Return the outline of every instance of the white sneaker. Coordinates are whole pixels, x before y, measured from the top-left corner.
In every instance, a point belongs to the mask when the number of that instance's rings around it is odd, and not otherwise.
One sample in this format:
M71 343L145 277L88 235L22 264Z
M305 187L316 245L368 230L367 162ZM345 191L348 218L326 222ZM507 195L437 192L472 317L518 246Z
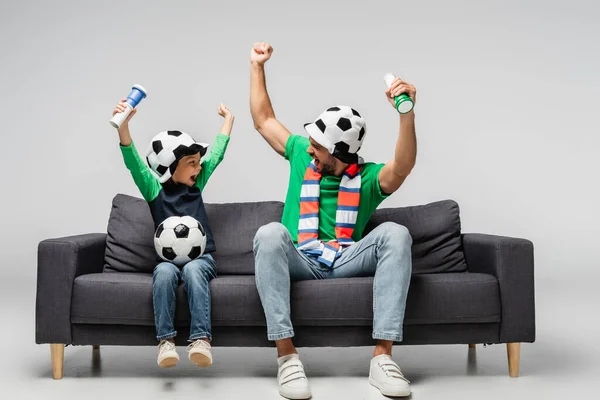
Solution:
M158 346L158 357L157 362L160 367L165 368L173 367L177 364L179 360L179 356L176 350L175 344L168 340L161 340Z
M202 367L206 367L212 365L213 360L211 352L211 347L210 343L202 339L198 339L193 342L187 347L188 355L189 359L193 362L198 366Z
M399 367L392 359L389 355L384 354L375 357L371 360L369 378L369 383L380 390L384 396L401 397L409 396L411 393L409 382L402 373Z
M305 374L303 365L299 358L298 354L292 354L280 357L277 360L279 366L277 380L278 378L279 391L280 395L289 399L307 399L311 398L311 391Z

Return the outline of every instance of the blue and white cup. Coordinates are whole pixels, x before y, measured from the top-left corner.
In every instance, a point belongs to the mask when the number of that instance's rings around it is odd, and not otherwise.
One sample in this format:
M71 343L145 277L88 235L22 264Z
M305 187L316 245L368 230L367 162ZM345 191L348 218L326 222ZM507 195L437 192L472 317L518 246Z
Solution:
M137 84L133 86L131 91L127 97L125 102L126 106L126 110L120 113L116 113L110 121L110 123L113 127L118 129L125 120L129 115L134 108L147 96L147 91L140 85Z

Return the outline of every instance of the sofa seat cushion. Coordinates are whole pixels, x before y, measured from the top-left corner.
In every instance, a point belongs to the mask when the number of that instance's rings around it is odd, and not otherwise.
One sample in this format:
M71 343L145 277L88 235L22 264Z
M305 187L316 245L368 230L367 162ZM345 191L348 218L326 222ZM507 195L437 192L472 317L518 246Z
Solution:
M154 318L152 296L152 275L143 273L101 273L79 276L74 283L71 317L72 323L87 323L137 325L154 325ZM215 277L210 284L211 294L212 326L265 326L266 324L253 276L246 275L234 276ZM189 326L190 318L187 296L183 284L179 284L176 294L177 302L176 307L175 324L181 326Z
M492 275L473 273L439 273L414 275L411 280L404 324L485 323L500 321L500 300L497 280ZM152 275L142 273L98 273L79 276L74 283L71 314L71 323L94 324L154 325L152 298ZM365 277L293 282L291 299L292 307L292 322L298 326L363 326L372 324L372 297L373 277ZM211 282L212 326L266 326L265 319L253 276L245 275L219 276ZM185 289L180 285L177 292L176 326L189 326L190 316Z

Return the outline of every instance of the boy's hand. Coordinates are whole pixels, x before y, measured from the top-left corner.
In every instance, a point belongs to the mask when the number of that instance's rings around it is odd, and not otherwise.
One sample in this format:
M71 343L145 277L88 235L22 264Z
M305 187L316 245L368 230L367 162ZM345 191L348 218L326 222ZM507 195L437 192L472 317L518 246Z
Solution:
M125 102L127 98L123 98L119 104L114 109L112 114L113 116L117 113L124 112L127 108L127 106ZM134 108L126 119L121 125L121 128L118 129L120 129L124 127L128 127L128 124L132 117L136 114L137 110L138 109Z
M233 114L231 112L228 107L227 107L221 103L219 106L218 110L218 114L223 117L227 120L233 120L234 118Z
M234 117L228 107L227 107L221 103L219 106L218 110L218 114L225 118L220 132L221 133L227 136L230 136L234 121Z
M250 58L251 63L260 65L264 65L266 61L270 59L273 51L273 47L269 44L265 42L257 42L259 43L254 43L253 47L251 51Z

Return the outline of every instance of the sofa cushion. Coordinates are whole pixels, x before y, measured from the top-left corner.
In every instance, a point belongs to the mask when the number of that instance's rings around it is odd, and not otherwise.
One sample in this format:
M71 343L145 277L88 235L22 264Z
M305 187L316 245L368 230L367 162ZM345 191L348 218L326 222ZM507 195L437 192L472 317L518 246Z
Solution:
M157 255L153 245L154 226L148 203L142 199L118 193L113 200L107 230L107 234L104 271L109 272L152 272L157 263Z
M497 280L491 275L475 273L418 274L412 277L404 324L484 323L500 321L500 300ZM72 323L97 324L154 325L152 298L152 275L139 273L98 273L79 276L74 282L71 315ZM293 282L291 295L292 321L296 326L363 326L372 324L372 299L373 277L365 277ZM212 326L266 326L265 319L253 276L220 276L211 281ZM176 326L189 326L190 316L184 287L180 285L177 292Z
M258 228L271 222L280 222L283 211L283 203L274 201L216 204L207 204L206 208L217 249L214 257L217 263L217 272L222 275L239 274L254 274L253 240Z
M478 322L483 323L500 321L501 310L498 284L495 277L485 274L463 273L442 273L412 275L407 301L404 325L425 324L466 323ZM327 325L372 325L373 309L373 277L363 277L294 282L291 297L293 322L297 325Z
M254 274L252 247L253 238L259 227L273 221L280 221L283 210L283 203L271 201L265 202L214 204L205 204L217 250L213 255L217 261L217 270L219 274ZM154 225L148 204L142 199L122 194L114 196L107 231L107 244L104 271L109 272L152 272L158 262L153 243ZM219 262L226 258L228 262Z
M222 275L254 275L254 255L252 251L242 254L222 256L218 250L213 256L216 262L218 272Z
M79 276L74 283L71 317L73 323L140 325L154 325L154 318L152 296L152 275L143 273L98 273ZM254 280L254 276L232 276L214 278L210 283L211 296L212 326L265 326L266 322ZM177 289L176 324L180 326L189 326L190 316L186 293L182 283Z
M451 200L446 200L423 205L407 207L378 209L373 215L365 230L365 235L383 222L392 221L404 226L409 230L413 240L412 252L413 268L413 274L441 272L463 272L467 270L465 259L462 247L461 228L458 203Z

